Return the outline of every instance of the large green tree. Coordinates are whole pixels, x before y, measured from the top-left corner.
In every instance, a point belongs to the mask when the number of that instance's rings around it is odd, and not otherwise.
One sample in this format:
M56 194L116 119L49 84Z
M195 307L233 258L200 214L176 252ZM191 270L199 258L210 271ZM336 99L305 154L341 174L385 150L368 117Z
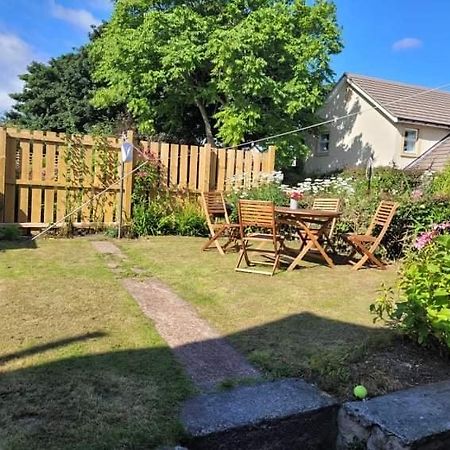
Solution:
M336 22L335 7L331 1L318 0L310 6L306 0L117 0L112 18L91 46L91 55L95 63L95 78L105 86L96 91L95 104L102 107L125 103L143 132L176 134L190 128L198 138L205 137L210 144L236 145L244 141L284 132L312 122L316 108L321 104L334 74L330 68L330 57L341 50L340 30ZM302 152L300 136L284 136L275 142L283 148L286 159ZM199 119L203 126L198 128Z
M115 122L124 108L118 107L97 109L91 104L91 100L97 87L92 78L92 67L86 48L83 47L72 52L52 59L47 63L32 62L28 67L28 72L19 77L25 82L22 92L9 94L16 102L11 110L5 116L5 121L26 128L57 131L87 132L93 125Z

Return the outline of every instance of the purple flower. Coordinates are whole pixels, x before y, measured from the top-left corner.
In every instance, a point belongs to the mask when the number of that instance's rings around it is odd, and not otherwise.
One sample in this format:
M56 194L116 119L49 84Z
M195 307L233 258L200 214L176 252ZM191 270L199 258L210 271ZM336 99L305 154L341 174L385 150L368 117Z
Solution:
M419 189L417 189L412 192L411 196L413 200L419 200L423 195L423 191Z
M430 243L431 243L437 232L433 231L428 231L430 232L425 232L420 234L417 238L415 242L414 247L419 250L420 250Z

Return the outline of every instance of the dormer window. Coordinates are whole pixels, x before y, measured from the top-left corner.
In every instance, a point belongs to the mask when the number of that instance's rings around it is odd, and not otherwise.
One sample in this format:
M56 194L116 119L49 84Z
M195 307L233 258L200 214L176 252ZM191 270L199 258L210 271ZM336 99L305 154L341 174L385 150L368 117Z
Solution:
M327 155L329 152L330 138L330 134L328 133L321 133L319 137L318 148L318 154L321 155Z
M406 129L404 132L403 148L403 152L407 154L413 154L417 153L417 149L418 131L417 129Z

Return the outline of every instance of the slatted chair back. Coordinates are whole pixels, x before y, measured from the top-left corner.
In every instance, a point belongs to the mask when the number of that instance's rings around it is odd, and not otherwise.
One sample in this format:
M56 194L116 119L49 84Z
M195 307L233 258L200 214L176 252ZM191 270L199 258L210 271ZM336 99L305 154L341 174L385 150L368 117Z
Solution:
M244 200L239 200L239 222L242 227L259 227L269 229L276 234L275 210L274 203L270 201Z
M367 230L366 235L372 236L377 226L381 227L381 230L377 234L377 240L379 243L387 231L392 220L398 207L397 203L389 201L381 201L377 209Z
M314 200L312 207L313 210L321 210L328 211L339 212L341 202L339 198L318 198ZM333 233L337 219L334 218L325 234L327 237L331 237Z
M223 194L220 192L201 192L202 203L205 215L207 219L208 225L210 226L219 218L223 219L228 225L230 222L224 198Z

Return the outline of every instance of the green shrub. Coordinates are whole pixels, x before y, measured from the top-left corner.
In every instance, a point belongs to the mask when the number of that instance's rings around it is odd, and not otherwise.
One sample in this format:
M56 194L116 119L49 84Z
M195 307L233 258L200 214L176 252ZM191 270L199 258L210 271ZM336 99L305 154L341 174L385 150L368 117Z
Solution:
M450 164L445 167L443 171L434 175L431 180L429 184L429 189L433 195L450 197Z
M436 341L450 349L450 236L448 232L450 228L450 221L434 227L432 231L420 234L415 243L416 249L406 257L401 271L399 285L399 298L396 302L393 289L385 289L383 294L371 308L372 313L376 314L376 319L386 320L406 334L417 340L420 344L424 344Z
M256 186L246 189L237 190L228 195L227 200L231 208L231 212L230 216L232 220L236 221L238 216L237 207L239 199L261 200L274 202L278 206L287 206L289 203L289 198L283 189L282 185L276 182L270 181L261 183L259 186Z
M0 227L0 240L17 240L20 238L21 234L19 227L15 225L6 225L8 226Z

